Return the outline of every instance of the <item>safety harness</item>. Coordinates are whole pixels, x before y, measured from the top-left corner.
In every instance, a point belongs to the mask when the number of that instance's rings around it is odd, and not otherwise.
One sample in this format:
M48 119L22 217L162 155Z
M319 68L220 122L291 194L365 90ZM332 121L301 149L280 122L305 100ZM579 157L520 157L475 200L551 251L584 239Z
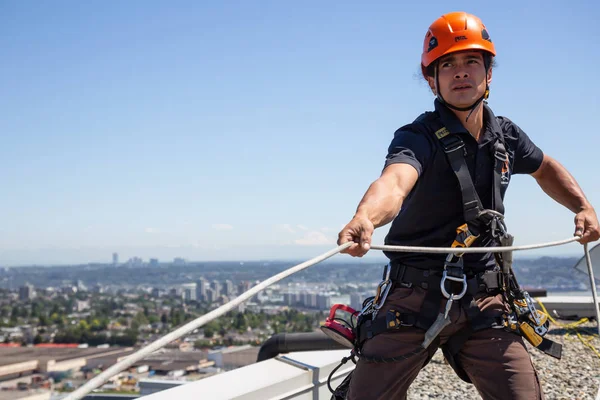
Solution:
M390 362L399 361L420 353L424 348L429 352L425 365L430 361L439 346L439 334L450 322L448 315L453 302L458 301L465 310L468 321L467 326L455 334L441 347L445 357L460 378L466 382L472 382L455 357L473 332L493 327L507 330L523 336L535 347L547 354L560 359L562 346L543 337L547 333L549 324L545 314L537 311L528 293L520 288L512 269L512 251L495 253L496 265L492 270L475 272L464 269L462 253L448 255L442 270L424 270L397 263L390 263L385 267L383 278L376 291L375 296L367 298L364 302L355 327L356 337L352 355L371 362ZM501 192L502 183L506 177L506 165L509 160L502 135L497 136L492 148L494 162L492 210L484 208L471 178L465 158L466 153L465 144L459 135L451 133L443 126L435 131L420 118L412 124L412 128L425 134L434 134L458 180L462 196L464 223L456 229L457 234L451 248L467 248L480 238L482 247L494 241L503 246L511 246L514 238L507 231L504 221L504 209ZM373 357L362 353L362 345L368 340L381 333L399 331L407 325L426 330L425 339L420 349L398 357ZM385 315L377 316L392 289L397 286L406 287L418 286L427 290L420 313L408 313L390 309ZM473 297L480 292L496 295L502 293L511 310L500 317L488 315L477 307ZM445 312L439 313L440 301L447 299ZM350 382L347 378L337 390L339 395Z

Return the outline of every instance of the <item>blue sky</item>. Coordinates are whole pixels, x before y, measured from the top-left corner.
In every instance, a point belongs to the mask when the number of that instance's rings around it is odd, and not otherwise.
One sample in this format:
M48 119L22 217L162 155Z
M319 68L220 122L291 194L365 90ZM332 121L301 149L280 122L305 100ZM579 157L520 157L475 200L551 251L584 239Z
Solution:
M442 13L463 9L483 18L498 51L489 104L497 115L509 116L546 152L561 161L578 180L593 205L600 205L600 186L597 181L599 81L596 75L600 6L595 2L455 2L395 2L253 2L63 1L57 3L6 1L0 3L0 130L2 134L0 179L5 190L0 199L0 265L46 264L109 261L113 251L118 251L122 260L135 256L167 260L179 255L194 260L293 258L311 258L335 246L338 230L348 222L365 190L379 175L393 131L433 106L433 98L418 74L422 41L428 25ZM573 236L573 214L547 197L529 176L514 177L506 199L508 225L520 244L557 240ZM581 255L581 246L574 244L537 253ZM382 244L389 225L376 231L374 243Z

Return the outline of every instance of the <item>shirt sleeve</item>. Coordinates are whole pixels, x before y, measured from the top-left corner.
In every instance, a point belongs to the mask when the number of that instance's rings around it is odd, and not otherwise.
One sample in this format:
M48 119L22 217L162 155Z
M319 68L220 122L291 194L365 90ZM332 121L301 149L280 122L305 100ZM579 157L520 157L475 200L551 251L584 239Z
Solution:
M423 134L410 131L405 129L401 129L395 132L394 137L389 147L385 162L384 168L392 164L401 163L409 164L415 168L420 176L425 169L431 156L432 151L431 144Z
M503 118L503 130L506 132L516 140L516 144L513 169L513 174L530 174L538 170L543 160L544 154L542 150L537 146L521 128L507 118Z

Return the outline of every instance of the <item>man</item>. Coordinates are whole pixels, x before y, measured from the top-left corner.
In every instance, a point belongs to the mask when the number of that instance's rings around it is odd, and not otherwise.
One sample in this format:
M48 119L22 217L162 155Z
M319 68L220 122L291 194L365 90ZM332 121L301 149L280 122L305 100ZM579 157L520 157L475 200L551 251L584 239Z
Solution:
M445 14L431 25L425 37L421 62L423 74L435 96L435 111L423 114L412 123L399 129L392 140L381 176L370 185L351 221L339 233L338 244L356 242L343 252L359 258L368 252L374 229L393 222L384 243L391 245L448 247L460 237L474 239L473 247L500 245L503 210L502 201L512 174L531 174L546 194L575 213L575 234L581 243L598 240L600 235L596 213L573 177L555 160L542 152L519 127L507 118L495 116L485 102L489 93L495 49L488 31L478 17L462 12ZM521 335L493 323L510 311L498 277L502 262L490 253L468 253L461 257L458 264L449 262L446 254L386 252L390 260L392 288L377 314L379 319L397 315L396 329L375 334L364 340L357 365L350 380L347 399L404 399L411 383L441 345L451 365L462 379L473 384L484 399L543 399L541 386ZM424 346L426 333L431 331L430 346ZM451 163L466 163L467 168L452 168ZM457 227L468 226L462 237L457 234ZM460 300L456 300L463 288L467 291ZM377 358L385 358L387 362L377 362Z

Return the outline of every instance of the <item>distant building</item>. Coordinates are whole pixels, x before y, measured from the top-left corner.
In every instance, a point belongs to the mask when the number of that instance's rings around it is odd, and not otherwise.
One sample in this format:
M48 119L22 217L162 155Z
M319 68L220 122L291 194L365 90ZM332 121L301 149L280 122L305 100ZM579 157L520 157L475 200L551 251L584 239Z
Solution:
M186 288L184 291L184 301L186 302L195 301L196 299L196 293L195 289Z
M90 308L90 304L89 301L86 301L76 300L75 308L77 312L81 312L86 310Z
M1 356L3 367L0 371L0 381L6 381L21 377L23 380L35 373L52 376L62 375L70 371L78 371L87 364L88 360L102 358L115 360L119 357L124 357L134 349L127 347L112 347L103 349L95 348L69 348L61 347L39 348L29 348L21 347L10 349L2 349ZM0 399L23 399L17 392L7 392L2 389ZM41 397L35 393L30 393L24 398L33 399L44 399L50 397Z
M143 259L142 259L138 257L132 257L127 261L127 265L130 267L141 267L143 264Z
M77 287L69 285L70 286L63 286L61 289L62 294L73 295L78 292Z
M159 260L155 258L151 258L149 261L149 266L152 267L158 267L159 265Z
M292 300L294 296L293 293L288 292L284 292L286 293L283 293L283 304L285 304L287 306L291 306L292 304Z
M224 294L229 297L233 295L234 290L234 286L232 281L230 280L226 280L224 284Z
M211 303L215 302L217 298L213 289L209 288L206 288L206 302Z
M73 286L75 286L79 292L87 291L87 288L83 282L84 281L78 280L73 280Z
M252 283L248 281L243 281L238 284L238 294L241 294L251 289L252 285Z
M255 346L247 345L242 346L228 347L209 351L208 353L207 360L215 362L215 367L222 368L227 371L235 369L255 363L258 355L259 348Z
M215 296L213 301L215 301L220 297L221 293L221 285L219 281L215 280L211 283L211 288L213 291Z
M100 294L104 292L104 287L102 285L98 284L97 284L92 287L92 292Z
M181 266L186 265L186 260L183 258L176 257L178 258L174 258L173 264L177 266Z
M112 264L113 266L117 266L119 262L119 258L118 253L116 253L116 252L112 254Z
M331 297L330 295L326 295L318 294L317 297L317 308L321 310L330 310L331 306Z
M170 289L169 293L171 297L176 298L183 299L183 291L182 287L174 287Z
M354 309L355 310L360 311L362 308L362 297L359 293L355 292L354 292L350 294L350 307Z
M19 300L22 301L28 301L32 299L33 299L35 293L34 292L34 288L33 286L29 284L25 284L25 285L19 288Z
M201 277L197 282L196 287L196 299L199 301L207 301L207 297L206 290L208 287L208 282L205 278Z
M303 291L300 295L300 302L303 306L308 307L309 305L309 294L305 291Z
M196 283L188 283L190 284L186 284L182 285L182 289L184 301L188 302L197 300L196 293Z
M308 307L313 308L317 308L317 294L315 293L307 293L306 297L306 301L305 305Z

